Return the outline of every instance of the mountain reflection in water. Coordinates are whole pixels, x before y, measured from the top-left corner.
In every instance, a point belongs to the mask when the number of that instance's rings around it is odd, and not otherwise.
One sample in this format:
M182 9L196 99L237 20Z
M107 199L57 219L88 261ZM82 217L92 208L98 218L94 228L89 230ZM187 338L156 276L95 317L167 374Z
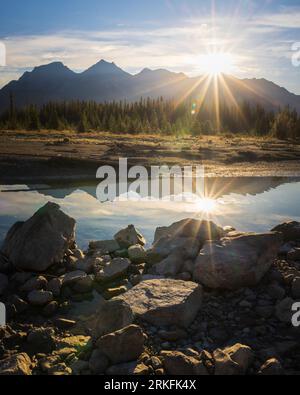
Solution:
M157 226L164 226L187 217L202 218L209 218L221 225L231 225L243 231L266 231L281 222L291 219L300 220L299 194L300 190L300 179L295 178L257 177L243 177L239 178L211 178L205 179L205 196L197 202L142 201L138 202L128 201L123 201L100 203L96 197L96 189L98 182L90 183L71 183L39 185L30 184L24 185L10 185L0 186L0 243L2 242L9 227L18 220L26 220L41 206L50 200L59 203L64 211L75 218L77 222L77 239L80 247L85 248L90 240L111 238L117 231L131 223L137 226L146 237L150 245L153 239L154 231Z

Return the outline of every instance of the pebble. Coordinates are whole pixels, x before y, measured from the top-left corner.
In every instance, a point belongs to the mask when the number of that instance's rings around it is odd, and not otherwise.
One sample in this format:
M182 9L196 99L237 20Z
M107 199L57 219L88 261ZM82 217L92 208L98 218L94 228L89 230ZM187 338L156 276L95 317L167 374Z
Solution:
M198 360L205 360L205 364L210 363L209 374L214 372L214 361L203 357L207 349L212 352L230 342L242 342L252 347L255 351L255 361L249 373L267 374L284 371L280 361L283 354L288 356L284 358L285 368L294 369L299 362L299 357L287 342L295 338L292 330L287 330L286 323L290 324L290 315L286 311L294 300L300 299L300 274L295 263L283 261L276 262L261 284L256 287L227 292L205 290L203 306L194 322L185 330L175 326L161 328L151 325L143 325L145 335L146 351L137 361L131 363L135 368L135 374L164 374L163 364L158 355L161 350L180 350L187 355ZM33 360L37 365L33 374L40 372L56 375L93 373L96 369L105 370L99 361L99 355L95 355L93 343L89 336L82 338L69 335L74 331L84 333L92 327L93 317L78 316L78 321L64 318L61 305L66 304L65 313L76 301L87 301L94 303L95 292L94 276L78 270L72 273L67 272L66 259L60 268L55 267L47 274L38 276L30 273L16 273L8 278L14 281L16 294L21 289L20 296L13 294L8 301L9 309L15 316L28 310L35 322L35 327L28 325L16 329L14 333L0 332L0 339L6 336L10 339L5 344L13 344L8 352L19 350L23 343L40 352L34 354ZM105 283L99 292L108 299L118 296L142 280L142 275L149 275L149 266L144 264L134 266L131 263L125 279L115 278ZM46 321L42 314L49 318L58 311L60 318L52 319L55 332L49 332L41 326ZM104 267L105 262L111 262L118 254L100 255L98 265ZM182 272L177 278L186 281L192 280L186 264ZM69 262L84 258L84 253L71 251L69 255ZM42 348L50 345L58 348L44 353ZM55 277L59 268L65 273L62 278ZM0 350L0 361L6 351L6 346ZM25 292L32 307L21 297L26 298ZM125 249L120 255L128 256ZM93 366L89 363L93 354ZM40 325L40 332L35 328ZM40 343L43 347L36 347ZM80 353L75 352L80 349Z

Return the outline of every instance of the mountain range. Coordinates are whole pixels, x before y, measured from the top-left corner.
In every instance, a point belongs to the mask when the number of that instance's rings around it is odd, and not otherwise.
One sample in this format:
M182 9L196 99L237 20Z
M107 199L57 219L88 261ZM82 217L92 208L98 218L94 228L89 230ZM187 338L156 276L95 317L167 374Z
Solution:
M181 100L187 98L198 100L203 96L208 103L214 101L217 86L219 100L231 104L246 101L252 104L260 104L269 109L277 109L288 105L300 112L300 96L296 95L266 79L240 79L227 75L221 75L217 80L200 77L189 77L182 73L175 73L164 69L152 70L146 68L136 75L129 74L115 64L102 60L81 73L76 73L60 62L56 62L34 68L31 72L25 72L19 80L10 82L0 90L0 113L9 107L11 93L13 96L15 105L19 108L30 104L41 105L51 101L90 100L98 102L126 100L131 101L138 100L142 97L147 98L157 98L162 96L167 99Z

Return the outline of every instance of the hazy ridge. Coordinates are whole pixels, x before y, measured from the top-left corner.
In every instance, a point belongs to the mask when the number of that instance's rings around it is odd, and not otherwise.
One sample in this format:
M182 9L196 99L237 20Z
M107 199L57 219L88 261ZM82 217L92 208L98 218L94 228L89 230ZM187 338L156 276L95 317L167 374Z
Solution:
M56 62L34 68L32 72L25 72L18 81L12 81L0 90L0 108L1 112L8 108L10 93L14 98L15 105L19 108L30 104L41 105L50 101L91 100L98 102L126 100L130 101L137 100L142 97L156 98L161 96L167 99L181 100L186 99L198 99L204 96L207 103L213 101L215 96L215 81L213 77L208 84L208 78L202 77L189 78L184 73L174 73L164 69L152 70L146 68L136 75L131 75L112 63L103 60L81 73L76 73L60 62ZM228 75L224 75L218 78L218 88L219 100L230 103L234 99L238 103L245 101L254 104L258 103L269 109L277 109L281 107L289 106L300 112L300 96L294 94L270 81L263 79L239 79Z

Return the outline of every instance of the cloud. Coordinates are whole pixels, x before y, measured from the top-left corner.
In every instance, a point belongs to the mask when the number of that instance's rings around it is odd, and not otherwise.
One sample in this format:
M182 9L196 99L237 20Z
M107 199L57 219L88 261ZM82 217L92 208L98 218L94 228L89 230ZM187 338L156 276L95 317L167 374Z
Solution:
M146 66L152 68L164 67L180 71L184 70L190 65L190 58L199 53L205 51L205 45L209 44L208 31L207 25L201 24L171 28L137 29L120 28L108 31L67 31L46 35L37 35L8 37L4 40L7 48L7 64L10 69L26 68L31 69L37 65L43 64L55 61L62 61L73 70L80 71L103 58L115 62L122 67L135 73ZM225 40L220 40L219 44L225 44ZM7 79L9 74L4 70L2 74L7 73ZM186 72L192 72L188 68Z
M184 67L186 58L205 52L217 42L218 47L229 47L233 42L232 37L221 37L214 39L212 35L212 29L203 23L173 28L143 29L120 29L113 31L88 32L82 31L62 32L55 34L36 36L9 37L5 39L7 50L7 61L9 66L14 68L23 67L31 68L39 64L59 60L63 61L70 67L76 70L84 69L101 58L112 60L124 67L130 67L134 64L136 69L143 67Z
M256 18L256 24L266 26L272 27L276 27L282 29L300 29L300 7L284 7L280 13L275 13L266 15Z
M82 71L103 58L109 61L113 61L126 70L132 73L139 72L143 67L156 68L167 68L173 71L182 71L192 76L202 73L199 55L209 51L213 48L225 52L232 52L236 63L235 74L241 77L265 77L271 79L275 72L279 75L284 58L286 68L290 61L291 53L291 40L287 40L284 36L278 36L278 32L284 29L289 33L292 29L299 28L300 8L293 9L293 13L286 9L277 14L269 14L256 18L223 16L215 18L213 23L210 17L185 20L176 26L148 26L131 28L125 25L117 26L113 29L96 31L63 31L45 35L12 36L4 39L7 50L7 68L1 70L0 84L3 84L38 65L60 60L75 71ZM299 41L299 37L295 37L295 41Z

